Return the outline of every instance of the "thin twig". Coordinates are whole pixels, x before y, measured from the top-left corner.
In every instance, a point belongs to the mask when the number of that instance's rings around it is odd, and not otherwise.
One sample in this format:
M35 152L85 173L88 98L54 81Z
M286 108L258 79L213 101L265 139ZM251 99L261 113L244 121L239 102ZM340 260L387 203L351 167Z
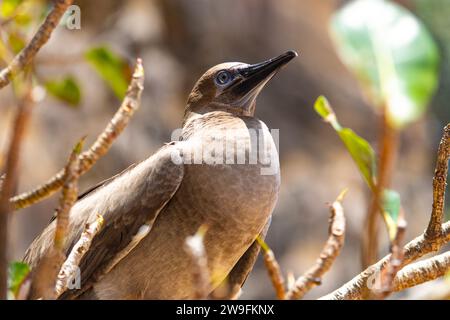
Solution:
M401 271L399 271L395 279L393 285L393 291L400 291L423 283L429 281L434 280L447 274L450 270L450 251L441 254L422 261L417 262L404 267Z
M133 76L126 95L119 109L102 133L99 135L93 145L86 151L80 154L79 176L88 171L99 159L107 153L115 139L119 136L128 124L130 119L139 107L144 83L144 71L141 59L137 59L137 61ZM16 196L10 199L16 210L24 208L36 203L50 196L62 187L64 180L65 169L63 169L45 183L32 190Z
M446 181L448 173L448 164L450 156L450 122L444 129L442 138L440 142L433 181L433 201L431 217L425 235L431 240L441 236L441 229L444 213L444 201L445 197Z
M77 273L79 270L79 265L82 259L86 253L89 249L92 242L95 236L101 229L103 225L104 221L103 217L101 215L97 215L96 221L86 225L85 229L76 243L69 254L67 259L63 264L59 272L55 288L56 294L56 298L65 292L69 288L72 281L76 281L81 279L76 279Z
M68 230L69 220L69 214L70 210L76 201L78 193L78 180L79 176L78 172L79 160L78 156L82 149L84 138L73 148L65 169L64 184L62 190L58 208L56 211L56 226L53 247L34 269L33 274L33 298L54 299L56 298L55 286L57 277L63 263L66 258L65 253L65 243Z
M264 263L269 275L269 277L275 290L276 295L279 300L283 300L286 298L286 294L285 281L283 276L279 265L275 257L273 252L259 235L256 239L263 250L263 257Z
M403 241L407 225L407 223L404 217L404 212L401 208L397 222L397 228L396 235L391 245L391 255L388 263L381 275L381 292L373 297L380 299L383 299L389 295L393 290L393 282L397 273L400 269L403 259Z
M10 82L18 73L23 71L28 64L32 61L34 57L41 48L49 39L53 31L56 27L67 8L72 4L73 0L56 0L54 6L49 13L31 40L13 59L7 67L0 71L0 89L9 84Z
M211 291L211 286L206 254L203 240L206 232L207 228L206 226L201 226L195 235L187 237L185 243L185 250L189 256L192 262L192 277L194 289L194 299L206 299Z
M0 193L0 299L6 299L7 291L7 271L8 267L7 252L7 240L9 215L12 210L9 199L14 193L17 186L19 161L21 148L25 131L29 120L33 103L31 88L28 88L24 97L20 100L12 131L11 138L7 152L6 157L5 176Z
M78 156L82 149L84 138L80 140L72 151L65 169L64 183L60 199L59 206L56 212L56 226L54 238L54 244L55 250L62 251L64 250L69 221L69 214L70 210L76 202L78 195L79 164L79 160Z
M391 125L385 108L385 109L382 119L382 124L380 142L380 147L378 166L378 174L374 189L372 198L367 215L365 226L366 226L363 238L362 263L364 269L378 260L378 238L379 230L380 214L383 210L382 203L383 190L390 186L398 145L399 131Z
M343 247L345 236L345 220L344 211L341 203L347 190L344 190L330 207L329 237L321 253L314 266L309 269L306 273L297 279L293 287L287 294L287 299L291 300L296 299L300 299L309 291L314 287L321 284L323 275L329 270Z

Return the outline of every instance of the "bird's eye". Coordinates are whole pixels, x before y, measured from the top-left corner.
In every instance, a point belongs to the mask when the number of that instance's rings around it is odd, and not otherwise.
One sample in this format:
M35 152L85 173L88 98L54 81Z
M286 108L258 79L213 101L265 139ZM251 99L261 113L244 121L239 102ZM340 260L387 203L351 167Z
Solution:
M227 71L220 71L216 76L216 80L217 84L221 85L225 85L226 84L232 79L231 74Z

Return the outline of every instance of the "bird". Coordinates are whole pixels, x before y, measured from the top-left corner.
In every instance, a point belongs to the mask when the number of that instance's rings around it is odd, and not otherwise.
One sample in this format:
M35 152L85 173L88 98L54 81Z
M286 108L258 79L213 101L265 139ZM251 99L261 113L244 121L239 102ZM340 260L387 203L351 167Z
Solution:
M204 244L210 280L210 297L226 287L227 297L237 297L255 262L261 248L255 239L259 236L265 238L280 189L280 168L277 147L266 124L255 117L256 99L263 88L281 68L298 55L292 50L258 64L235 62L221 63L207 70L195 84L187 100L182 125L177 138L164 145L147 159L81 194L69 213L69 228L65 249L68 254L80 236L86 224L92 223L100 213L104 220L103 227L93 239L90 247L79 264L80 284L78 288L70 288L59 299L193 299L195 295L192 271L192 262L184 247L186 238L193 235L203 225L207 226ZM28 248L23 259L33 270L51 248L56 225L53 220Z

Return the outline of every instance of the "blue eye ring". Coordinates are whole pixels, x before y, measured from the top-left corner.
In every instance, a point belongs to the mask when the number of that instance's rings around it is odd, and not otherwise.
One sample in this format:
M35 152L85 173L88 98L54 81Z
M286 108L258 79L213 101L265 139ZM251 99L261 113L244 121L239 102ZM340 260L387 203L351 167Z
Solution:
M225 85L231 81L232 80L232 76L231 73L225 70L223 70L218 72L215 78L216 83L219 85Z

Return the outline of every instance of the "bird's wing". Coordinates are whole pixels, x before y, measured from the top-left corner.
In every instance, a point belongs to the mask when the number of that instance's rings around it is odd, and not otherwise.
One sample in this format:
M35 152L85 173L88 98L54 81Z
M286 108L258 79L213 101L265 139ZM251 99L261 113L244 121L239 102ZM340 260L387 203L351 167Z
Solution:
M224 282L226 290L225 291L221 285L217 290L219 296L221 293L219 292L226 292L224 296L218 297L221 299L236 299L250 272L252 270L257 258L260 251L260 246L256 240L252 244L238 261L229 274ZM268 230L271 222L271 216L269 218L259 235L263 239L265 239ZM210 294L214 297L215 293Z
M104 224L101 230L94 238L88 251L80 262L80 270L81 290L74 290L66 291L64 298L76 297L90 287L101 274L128 246L143 225L151 226L159 213L175 194L183 178L184 170L183 165L176 164L172 159L172 154L178 150L175 142L163 147L152 156L146 160L119 175L114 179L91 191L77 202L71 211L68 239L67 255L78 240L86 224L95 220L98 213L104 217ZM36 266L39 261L52 245L55 226L55 220L47 228L33 243L27 251L24 260L32 266Z
M96 185L90 187L82 193L78 195L77 200L78 201L79 201L87 196L99 188L106 185L122 175L125 174L132 169L138 165L137 163L134 163L127 168L121 172L96 184ZM53 222L56 219L57 215L56 212L51 218L49 222L49 223Z

